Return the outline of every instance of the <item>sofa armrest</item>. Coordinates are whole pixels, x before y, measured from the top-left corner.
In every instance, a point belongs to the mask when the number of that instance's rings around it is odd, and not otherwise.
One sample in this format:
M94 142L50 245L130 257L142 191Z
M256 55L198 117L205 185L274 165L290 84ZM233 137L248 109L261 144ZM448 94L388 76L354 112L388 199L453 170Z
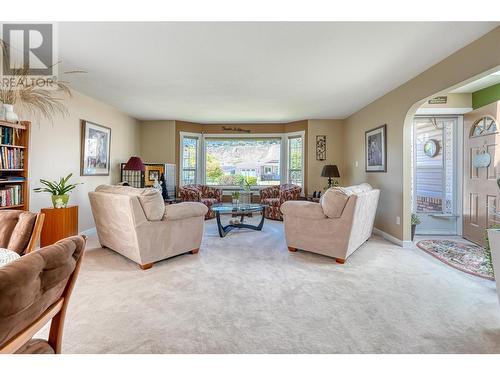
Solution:
M197 202L182 202L182 203L167 205L165 208L165 212L162 220L180 220L188 218L197 217L204 217L208 211L207 206L201 203Z
M318 203L306 201L287 201L282 204L280 209L284 216L291 216L298 217L306 219L323 219L327 218L323 211L320 204Z

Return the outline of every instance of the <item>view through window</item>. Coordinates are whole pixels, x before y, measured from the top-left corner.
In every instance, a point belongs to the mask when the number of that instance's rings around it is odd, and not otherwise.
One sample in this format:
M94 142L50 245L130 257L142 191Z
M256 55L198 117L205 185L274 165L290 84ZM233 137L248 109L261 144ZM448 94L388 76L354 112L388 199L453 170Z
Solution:
M289 173L289 177L288 179L290 183L295 184L302 186L303 176L303 139L300 135L296 137L290 137L288 140L289 144L288 148L289 152L289 167L288 169Z
M197 169L197 161L198 139L193 137L184 137L182 143L182 173L181 175L182 185L194 184L196 183Z
M205 155L206 159L205 168L205 175L206 183L210 185L235 186L246 184L253 185L279 185L281 180L280 172L281 138L207 138L205 141Z

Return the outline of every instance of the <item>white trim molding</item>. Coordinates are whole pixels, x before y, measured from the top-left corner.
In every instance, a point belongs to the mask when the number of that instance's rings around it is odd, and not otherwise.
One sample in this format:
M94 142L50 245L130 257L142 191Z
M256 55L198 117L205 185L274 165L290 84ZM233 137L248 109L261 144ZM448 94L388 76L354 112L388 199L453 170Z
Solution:
M462 115L466 113L470 112L474 109L472 108L432 108L422 107L424 108L420 108L416 111L416 115Z
M397 238L379 229L374 227L372 233L375 235L381 236L382 237L388 241L397 245L403 248L412 248L413 246L413 242L411 241L404 241Z

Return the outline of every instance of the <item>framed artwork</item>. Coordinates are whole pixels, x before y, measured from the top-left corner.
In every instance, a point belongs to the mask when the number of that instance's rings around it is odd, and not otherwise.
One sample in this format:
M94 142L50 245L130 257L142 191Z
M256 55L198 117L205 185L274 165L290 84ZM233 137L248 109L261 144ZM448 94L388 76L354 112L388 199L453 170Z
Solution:
M321 161L327 160L326 159L326 135L317 135L316 138L316 160Z
M155 179L159 181L160 177L160 170L156 169L150 169L148 172L148 178L150 182L153 182Z
M110 151L111 129L85 120L81 120L81 169L80 174L83 176L108 176L110 172Z
M386 159L387 155L386 144L387 144L386 135L386 126L385 124L379 127L365 132L365 172L387 172L387 163Z

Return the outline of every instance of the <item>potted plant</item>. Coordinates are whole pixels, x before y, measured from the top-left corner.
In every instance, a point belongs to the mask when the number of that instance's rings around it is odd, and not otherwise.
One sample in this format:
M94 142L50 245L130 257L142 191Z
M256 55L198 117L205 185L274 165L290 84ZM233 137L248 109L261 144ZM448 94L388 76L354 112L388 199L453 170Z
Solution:
M416 214L412 213L411 216L411 241L415 240L414 239L416 227L418 225L422 222L421 221L420 217Z
M234 192L232 192L232 202L233 204L237 204L239 203L240 193L236 191Z
M59 182L55 181L48 181L43 179L39 179L41 184L45 185L45 187L39 187L34 189L35 192L46 192L52 194L52 202L54 208L63 208L67 207L69 197L68 193L75 189L77 185L82 183L68 184L68 180L72 177L72 172L68 176L60 178Z

